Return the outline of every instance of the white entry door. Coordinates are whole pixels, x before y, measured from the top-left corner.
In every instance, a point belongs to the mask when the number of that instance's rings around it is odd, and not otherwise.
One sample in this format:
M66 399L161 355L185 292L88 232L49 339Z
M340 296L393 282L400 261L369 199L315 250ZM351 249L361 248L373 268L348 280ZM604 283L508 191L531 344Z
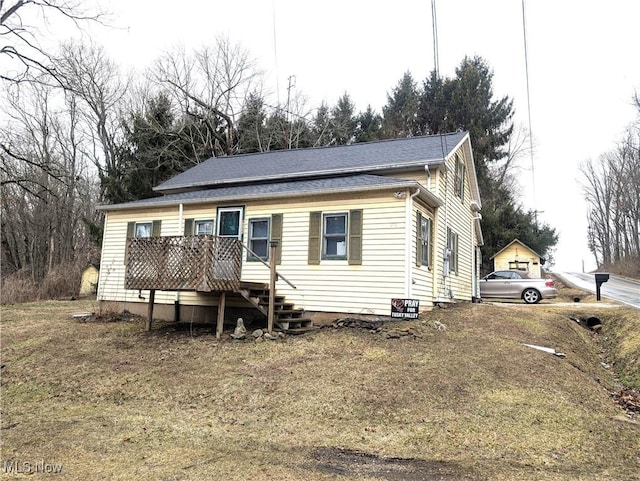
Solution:
M218 236L242 240L243 213L244 207L225 207L223 208L218 208L217 223L216 231ZM215 255L215 277L222 279L226 279L230 277L234 271L234 265L235 261L229 250L222 246L218 245L218 251Z
M231 237L240 240L242 239L243 211L244 207L225 207L218 209L217 222L217 235L223 237Z

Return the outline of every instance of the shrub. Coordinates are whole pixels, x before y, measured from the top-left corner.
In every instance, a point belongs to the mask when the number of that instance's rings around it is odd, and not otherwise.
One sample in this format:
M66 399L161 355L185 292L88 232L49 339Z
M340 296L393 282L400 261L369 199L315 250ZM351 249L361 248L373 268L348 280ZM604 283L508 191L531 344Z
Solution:
M0 297L0 304L12 304L28 302L39 300L39 290L37 285L31 278L27 270L22 269L9 275L2 279Z

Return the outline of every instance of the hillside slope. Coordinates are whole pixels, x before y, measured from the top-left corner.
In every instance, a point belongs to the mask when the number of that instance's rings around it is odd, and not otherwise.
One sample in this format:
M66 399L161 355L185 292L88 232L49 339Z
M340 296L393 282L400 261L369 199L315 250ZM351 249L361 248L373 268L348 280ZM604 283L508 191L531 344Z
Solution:
M211 326L160 324L147 334L141 319L75 321L69 314L95 308L91 303L52 302L2 307L2 460L57 463L64 467L56 479L225 480L375 480L640 480L640 425L633 423L610 397L617 384L613 370L604 368L601 349L589 332L568 317L593 314L593 308L503 304L467 304L432 311L416 321L387 323L379 330L327 327L307 335L263 342L223 340L217 343ZM610 308L597 313L619 319L634 314L626 308ZM547 346L567 355L561 358L522 344Z

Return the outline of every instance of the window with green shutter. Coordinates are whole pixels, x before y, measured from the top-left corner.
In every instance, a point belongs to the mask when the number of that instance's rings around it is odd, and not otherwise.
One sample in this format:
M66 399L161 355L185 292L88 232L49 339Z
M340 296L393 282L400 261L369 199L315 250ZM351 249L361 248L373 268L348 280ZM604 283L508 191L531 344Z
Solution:
M362 238L363 212L360 208L348 212L332 213L310 212L309 235L309 248L308 263L317 265L322 260L347 260L350 265L362 265Z
M138 222L128 222L127 225L126 239L137 238L159 237L161 232L161 220L152 220L154 221ZM124 262L126 265L127 259L126 243L125 245L125 251Z

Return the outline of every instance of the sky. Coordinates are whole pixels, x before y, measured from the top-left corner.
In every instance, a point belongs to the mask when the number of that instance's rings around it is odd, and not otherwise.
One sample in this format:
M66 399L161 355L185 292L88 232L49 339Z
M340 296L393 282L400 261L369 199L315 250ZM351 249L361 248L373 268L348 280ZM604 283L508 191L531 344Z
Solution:
M507 95L514 100L515 112L514 122L532 131L535 152L521 159L518 172L522 207L539 211L538 219L556 228L561 236L554 255L556 271L589 271L596 267L586 242L587 210L581 188L580 164L612 150L637 114L630 101L635 89L640 91L640 70L637 23L640 16L640 0L525 0L530 113L527 107L527 81L524 44L522 0L436 0L439 67L441 76L453 77L464 56L480 55L492 66L495 98ZM181 44L187 49L213 44L220 34L247 49L265 73L267 85L276 97L285 98L289 76L295 76L295 90L307 97L309 106L319 106L322 100L333 106L340 96L348 92L358 112L370 106L380 112L389 94L407 70L419 84L434 68L431 0L382 2L351 0L245 0L223 1L112 0L104 3L112 14L112 28L91 28L90 35L125 69L143 70L165 51Z

